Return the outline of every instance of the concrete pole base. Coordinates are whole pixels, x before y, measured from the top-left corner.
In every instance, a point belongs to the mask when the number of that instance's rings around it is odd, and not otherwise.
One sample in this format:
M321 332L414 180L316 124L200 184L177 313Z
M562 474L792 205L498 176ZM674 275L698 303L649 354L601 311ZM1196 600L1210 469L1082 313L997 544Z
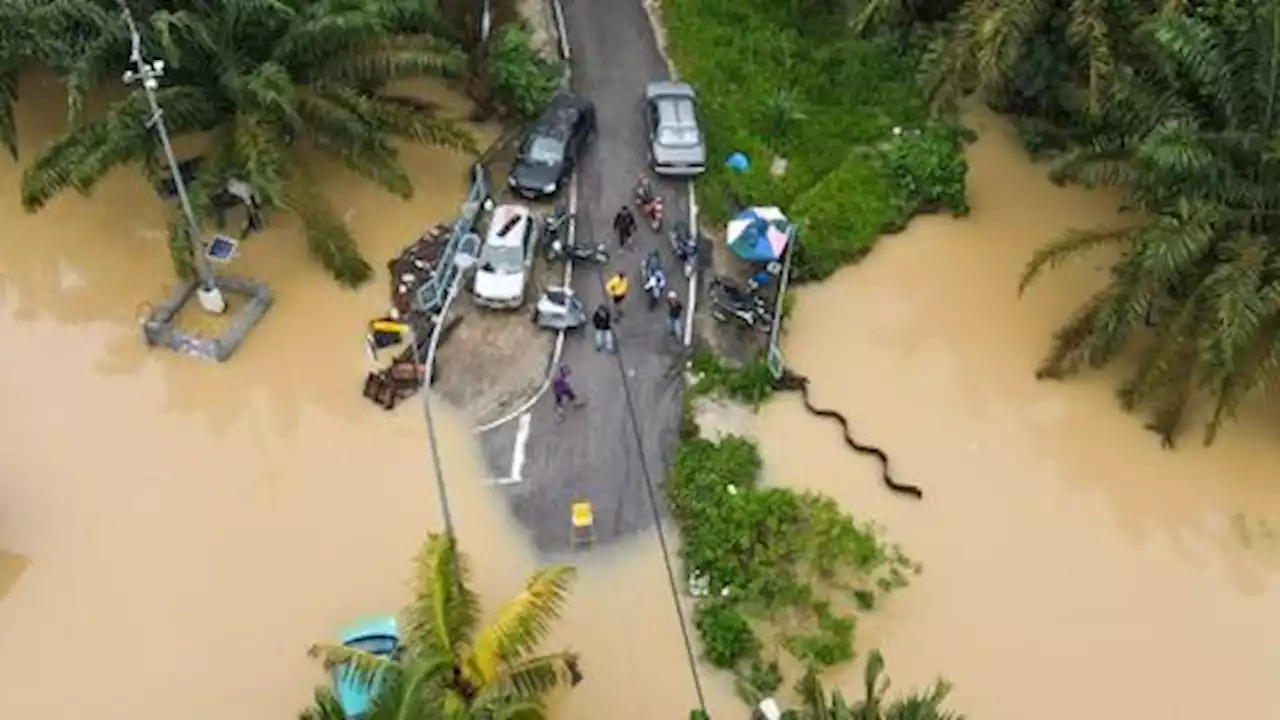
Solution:
M202 286L197 288L196 293L197 299L199 304L204 311L210 314L219 315L225 312L227 307L225 300L221 291L218 287L214 286L206 287Z

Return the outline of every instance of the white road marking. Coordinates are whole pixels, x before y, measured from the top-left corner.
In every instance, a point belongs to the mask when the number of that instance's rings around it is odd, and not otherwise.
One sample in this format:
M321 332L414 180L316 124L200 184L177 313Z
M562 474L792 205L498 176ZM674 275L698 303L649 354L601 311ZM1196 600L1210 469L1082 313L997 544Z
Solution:
M518 484L524 482L523 469L526 459L527 445L531 429L532 413L526 412L518 417L516 433L513 446L511 466L509 476L489 480L488 484L502 486Z

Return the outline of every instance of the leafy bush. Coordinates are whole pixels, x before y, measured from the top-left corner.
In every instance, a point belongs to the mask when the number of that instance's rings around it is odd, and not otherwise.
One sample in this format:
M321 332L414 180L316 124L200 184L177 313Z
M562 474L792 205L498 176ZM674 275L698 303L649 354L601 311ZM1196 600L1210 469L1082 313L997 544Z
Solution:
M699 199L705 220L713 224L727 221L737 204L770 204L797 216L803 200L834 171L856 172L845 167L852 152L883 141L895 126L922 126L927 116L926 102L915 82L910 57L891 41L850 37L837 22L819 26L801 4L761 0L663 0L663 14L668 33L668 49L682 76L699 89L703 124L707 129L709 168L699 182ZM899 226L914 208L893 174L871 178L863 168L862 176L870 182L849 196L823 198L824 209L807 208L820 217L819 228L808 228L799 248L819 242L810 272L797 275L800 280L826 276L839 264L856 260L870 248L888 216ZM746 173L733 172L719 162L737 150L753 160ZM786 175L774 178L768 171L772 159L780 154L789 160ZM906 176L932 182L931 166L912 167ZM944 182L934 194L953 201L955 188ZM943 175L949 163L940 156L932 162ZM835 234L821 240L824 221ZM870 212L867 220L846 218ZM948 151L958 157L958 145Z
M700 349L694 353L691 365L697 379L691 390L696 395L721 395L756 408L770 397L774 390L774 378L763 357L741 368L728 365L714 353L705 349Z
M703 644L703 652L710 663L721 668L732 669L747 661L758 657L762 644L753 631L749 622L735 606L727 602L712 600L698 603L695 613L694 625Z
M496 36L490 53L488 70L496 96L500 103L513 113L524 119L534 118L542 111L558 89L562 71L561 64L546 57L534 47L530 31L520 23L511 23L502 28Z
M945 208L957 215L968 214L966 178L968 170L967 159L959 152L960 138L954 133L938 126L919 132L909 132L896 137L884 146L885 162L895 180L906 196L910 212L931 212Z
M851 658L855 621L837 610L838 604L864 606L862 598L891 592L906 585L910 575L920 569L895 547L881 542L873 529L858 524L829 497L782 488L762 487L759 483L762 462L756 445L741 437L729 436L715 442L700 437L680 444L666 487L668 501L682 536L681 556L686 570L707 580L708 598L699 601L695 625L708 659L720 667L732 667L750 683L782 683L770 679L769 665L760 658L760 644L751 622L767 623L770 618L786 616L786 628L775 628L786 651L806 662L831 665Z
M887 229L905 222L909 200L904 189L893 182L889 173L866 153L853 154L795 202L790 216L801 226L793 264L793 278L799 281L824 279L844 265L858 259L871 250L879 234Z

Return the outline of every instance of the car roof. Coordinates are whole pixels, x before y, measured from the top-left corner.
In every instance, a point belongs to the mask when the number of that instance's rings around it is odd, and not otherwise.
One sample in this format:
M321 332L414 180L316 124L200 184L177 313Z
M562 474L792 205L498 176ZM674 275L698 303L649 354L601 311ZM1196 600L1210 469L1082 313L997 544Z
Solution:
M655 103L658 112L659 124L666 127L697 129L696 111L692 99L687 97L672 97L668 96L659 98Z
M524 239L516 230L526 225L531 220L531 210L526 206L519 204L504 204L496 207L492 212L486 234L486 244L519 246L523 247ZM498 234L505 226L511 223L515 220L510 231L505 234Z
M670 81L656 81L649 83L646 87L646 97L652 99L663 97L677 97L696 98L696 92L691 85L686 83Z
M363 638L375 636L383 636L398 637L397 619L393 616L384 616L382 617L368 618L358 622L347 628L340 636L340 642L346 644Z
M547 135L561 139L567 138L572 131L573 126L580 115L592 107L591 103L571 95L561 94L556 96L534 125L533 131L538 134Z

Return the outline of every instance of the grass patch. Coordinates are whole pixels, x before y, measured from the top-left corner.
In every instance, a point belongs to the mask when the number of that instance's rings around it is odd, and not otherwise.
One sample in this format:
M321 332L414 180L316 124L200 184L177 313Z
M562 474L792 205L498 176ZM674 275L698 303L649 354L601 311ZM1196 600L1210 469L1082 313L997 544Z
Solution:
M856 611L869 611L879 604L881 597L907 585L919 568L895 546L883 542L874 528L857 523L828 496L760 485L761 459L756 445L742 437L728 436L716 442L700 438L687 440L680 445L665 490L682 538L681 555L686 571L704 585L696 607L694 624L708 662L734 672L745 694L770 694L784 683L777 656L784 651L806 666L830 667L853 659Z
M699 180L699 201L707 222L722 223L729 218L735 203L778 205L801 221L801 244L821 247L798 260L797 278L818 279L867 253L880 230L902 226L915 211L945 207L964 212L964 164L957 134L929 125L925 100L915 83L911 62L894 43L847 36L841 19L791 16L791 4L762 0L662 0L670 53L682 76L698 88L710 159L707 173ZM731 172L720 162L735 150L749 155L753 166L745 173ZM774 157L788 158L787 173L774 178L768 170ZM922 134L895 135L894 128L927 128ZM836 198L836 188L847 188L860 181L857 191ZM866 153L861 160L851 154L858 150Z
M691 364L696 381L685 395L686 399L696 396L721 396L757 408L774 393L774 378L764 359L760 358L740 368L727 364L715 353L705 348L699 348L694 353ZM686 437L697 435L697 425L691 414L691 405L685 413L688 418L682 425L690 431L682 430Z

